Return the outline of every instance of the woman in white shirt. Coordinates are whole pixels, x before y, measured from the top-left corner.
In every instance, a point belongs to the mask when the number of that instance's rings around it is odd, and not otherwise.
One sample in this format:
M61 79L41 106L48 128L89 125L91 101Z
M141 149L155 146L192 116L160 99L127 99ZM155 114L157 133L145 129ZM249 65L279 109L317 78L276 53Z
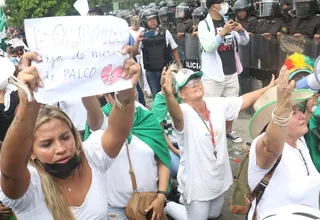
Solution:
M179 190L182 194L183 199L186 204L187 215L189 220L205 220L209 218L215 218L219 216L223 207L224 197L224 192L227 191L232 184L232 177L228 154L226 136L225 121L236 119L240 111L250 107L267 88L264 88L240 97L230 98L222 98L220 97L203 100L204 92L201 80L202 72L194 72L188 69L181 69L175 76L178 92L184 103L179 105L174 95L171 73L163 71L164 84L162 88L166 98L168 109L172 118L174 127L177 132L177 138L180 149L181 155L180 165L178 173Z
M252 192L274 165L281 155L280 162L278 162L273 174L257 206L254 198L248 217L249 220L256 219L258 220L270 212L285 205L296 204L301 204L310 206L319 210L320 176L312 162L310 155L303 136L308 131L307 122L308 120L304 112L300 110L299 103L313 96L312 90L298 90L294 91L294 80L289 85L289 72L286 67L282 67L278 80L278 86L271 89L261 96L254 106L256 112L250 121L249 130L253 140L250 151L248 171L248 183ZM306 109L310 112L312 108L311 106Z
M134 102L134 90L130 89L119 92L118 99L124 108L113 108L109 118L109 127L104 131L98 131L91 135L89 139L83 144L75 127L65 113L54 107L43 107L34 100L29 103L24 92L19 89L20 105L16 116L3 142L1 156L1 180L0 201L14 211L20 220L28 219L39 220L76 220L106 220L108 211L107 194L107 187L103 182L107 176L106 172L121 149L130 131L133 122ZM40 62L41 58L34 53L24 54L24 63L25 69L19 73L19 78L29 88L34 91L43 85L36 69L30 66L32 60ZM140 68L131 58L125 62L127 76L136 86L139 76Z
M125 211L128 203L133 194L132 182L129 170L129 166L128 153L129 153L137 185L138 192L158 192L158 195L147 210L146 213L151 210L152 214L152 219L159 219L164 215L163 210L166 197L170 174L170 157L169 152L163 132L162 128L152 113L139 103L135 102L136 110L134 114L134 122L128 140L128 152L125 144L112 166L108 171L108 175L106 181L109 208L108 213L108 219L111 220L115 219L120 220L128 220ZM103 130L107 128L110 112L114 105L114 94L106 94L108 104L99 110L100 106L95 97L87 97L82 100L87 109L89 118L85 136L87 137L88 130L94 131L98 127Z

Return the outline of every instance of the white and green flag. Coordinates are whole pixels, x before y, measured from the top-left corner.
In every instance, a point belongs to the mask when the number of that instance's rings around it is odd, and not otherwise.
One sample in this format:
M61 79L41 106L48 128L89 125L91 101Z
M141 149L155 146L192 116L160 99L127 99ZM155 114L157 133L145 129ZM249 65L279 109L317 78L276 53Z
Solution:
M4 51L5 50L6 44L7 43L5 43L7 39L6 40L6 35L7 25L4 13L3 8L0 8L0 49L1 47Z

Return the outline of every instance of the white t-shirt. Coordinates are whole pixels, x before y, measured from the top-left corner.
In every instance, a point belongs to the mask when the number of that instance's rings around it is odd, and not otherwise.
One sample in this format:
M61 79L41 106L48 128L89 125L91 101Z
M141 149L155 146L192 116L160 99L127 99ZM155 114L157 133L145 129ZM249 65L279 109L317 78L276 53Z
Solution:
M135 173L136 180L139 193L140 192L157 192L158 172L158 165L156 160L154 151L144 142L134 135L132 135L132 141L129 146L129 150L132 166ZM129 163L125 144L122 149L112 165L108 171L107 182L107 186L108 190L107 192L109 205L116 207L123 208L127 206L129 199L133 196L133 191L131 178L129 172Z
M140 27L138 31L136 31L132 30L129 26L129 31L130 33L136 42L137 37L139 36L141 32L145 30L145 28L141 27Z
M130 156L133 168L136 178L138 190L140 192L157 192L158 172L158 165L155 156L154 151L144 142L134 135L132 135L132 140L129 146ZM129 163L125 143L115 161L108 171L107 180L105 181L108 189L107 193L108 197L108 202L111 206L123 208L126 206L133 193L132 184L131 178L129 172ZM108 126L108 118L109 117L105 116L104 121L100 129L105 130ZM148 111L145 107L138 102L135 102L135 108L140 107Z
M87 141L83 142L83 149L89 164L92 169L92 182L83 204L79 207L69 207L77 220L103 220L107 219L108 208L107 193L107 187L105 183L108 170L114 160L109 157L104 151L101 145L101 139L104 132L102 131L96 131L90 135ZM4 205L13 209L19 220L53 220L53 217L46 204L42 187L40 177L36 169L30 166L28 166L31 178L29 187L27 191L20 199L15 200L9 199L0 189L0 200Z
M272 211L283 206L293 204L301 204L310 206L319 210L320 176L312 162L307 146L303 137L297 141L297 150L286 143L285 144L281 160L274 172L272 177L257 207L257 218L258 220ZM263 134L254 139L251 146L249 159L248 176L248 181L250 189L253 190L270 169L261 169L256 164L256 146L257 140L265 134ZM255 206L255 199L252 204L252 208L250 209L248 219L252 219L253 213ZM310 174L307 177L307 170L302 157L298 149L300 149L305 160Z
M212 143L211 135L196 111L192 107L185 103L180 105L182 111L184 116L184 128L182 132L177 131L177 139L181 154L180 164L178 174L179 190L182 194L185 202L189 203L196 200L201 201L208 201L217 197L227 190L232 185L232 178L231 167L229 161L226 136L226 131L225 120L233 120L237 118L242 104L242 97L228 98L213 97L205 99L209 111L215 137L217 156L217 160L214 155L214 149Z

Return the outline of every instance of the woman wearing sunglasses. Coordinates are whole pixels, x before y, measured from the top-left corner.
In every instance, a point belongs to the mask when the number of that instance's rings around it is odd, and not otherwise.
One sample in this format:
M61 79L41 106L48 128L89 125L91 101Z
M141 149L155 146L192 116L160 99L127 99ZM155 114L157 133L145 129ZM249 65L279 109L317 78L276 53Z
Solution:
M224 200L224 192L228 190L233 181L228 154L225 124L225 120L233 120L237 118L240 111L244 110L252 105L267 88L264 88L240 97L229 98L215 97L204 99L204 91L201 79L203 72L194 72L188 69L181 69L175 76L177 88L173 88L171 72L164 69L162 79L162 88L164 92L169 112L172 118L174 128L177 133L177 141L180 148L180 154L181 158L178 173L179 191L182 195L183 201L185 203L188 220L205 220L209 218L217 218L221 213ZM183 100L183 104L179 104L175 96L175 91L178 91L179 96ZM269 87L275 82L273 80Z

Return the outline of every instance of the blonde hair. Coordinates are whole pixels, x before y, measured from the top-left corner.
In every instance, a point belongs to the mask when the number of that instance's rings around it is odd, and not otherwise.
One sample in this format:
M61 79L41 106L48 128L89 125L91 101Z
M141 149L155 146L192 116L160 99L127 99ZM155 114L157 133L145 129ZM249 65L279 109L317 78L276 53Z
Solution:
M29 164L36 168L40 176L41 181L46 203L49 209L52 213L54 220L75 220L75 218L69 207L69 206L62 192L60 187L54 180L51 175L45 172L41 166L40 162L36 160L34 161L30 159ZM49 106L45 106L41 108L37 118L34 131L36 131L39 127L53 119L57 119L67 124L71 131L75 140L76 148L76 154L80 154L82 150L82 141L79 133L69 118L64 112L59 109L55 107Z
M131 17L131 25L135 24L139 24L140 26L141 21L139 16L138 15L134 15L136 16Z
M178 66L176 62L173 62L168 65L168 69L171 73L173 78L174 77L176 77L174 76L178 73L179 69Z

